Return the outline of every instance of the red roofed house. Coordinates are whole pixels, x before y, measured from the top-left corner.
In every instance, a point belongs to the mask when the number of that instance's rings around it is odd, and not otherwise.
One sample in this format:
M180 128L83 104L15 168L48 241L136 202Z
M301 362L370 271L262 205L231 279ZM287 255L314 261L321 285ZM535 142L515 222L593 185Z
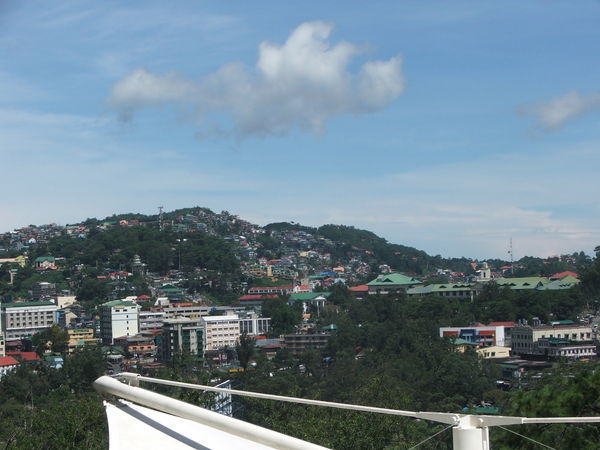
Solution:
M577 278L580 276L576 273L571 271L562 271L564 272L557 273L549 277L551 280L562 279L568 276L571 276L575 278Z
M18 360L25 362L36 361L40 361L41 359L39 355L35 352L12 351L11 351L7 352L7 356L11 356L16 358Z
M365 284L361 285L355 286L349 288L349 289L357 299L361 299L365 298L368 294L368 290L369 290L368 286Z
M239 298L240 305L247 306L262 306L264 300L271 298L278 298L279 296L275 294L246 294Z
M14 369L19 365L19 361L17 361L14 357L10 356L6 356L4 357L0 357L0 378L7 374L10 371Z

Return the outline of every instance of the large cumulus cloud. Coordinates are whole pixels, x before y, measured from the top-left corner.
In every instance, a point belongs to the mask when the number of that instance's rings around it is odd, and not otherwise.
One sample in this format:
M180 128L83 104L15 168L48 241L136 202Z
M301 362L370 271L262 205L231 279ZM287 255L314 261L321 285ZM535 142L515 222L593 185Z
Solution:
M198 125L202 133L224 133L241 137L285 134L294 129L322 132L328 119L341 114L361 114L376 111L385 107L404 91L404 82L400 55L384 61L367 61L354 73L349 70L350 61L362 52L359 46L343 41L331 46L329 39L334 25L323 22L306 22L296 28L283 45L264 42L260 44L258 60L254 68L238 63L224 65L215 72L198 80L191 80L176 74L154 74L142 68L137 69L116 83L107 101L109 106L117 111L123 119L128 119L139 109L169 105L183 108Z

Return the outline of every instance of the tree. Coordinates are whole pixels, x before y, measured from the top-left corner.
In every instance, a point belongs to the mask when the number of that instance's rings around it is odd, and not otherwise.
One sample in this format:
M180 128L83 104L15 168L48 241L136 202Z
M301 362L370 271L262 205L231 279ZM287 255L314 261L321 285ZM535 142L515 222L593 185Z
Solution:
M534 417L575 416L596 416L600 414L600 368L597 362L584 364L566 365L545 373L539 380L527 379L529 390L521 390L510 394L504 408L507 415ZM543 443L550 444L556 448L596 449L600 440L600 428L595 424L557 424L553 425L525 425L511 429ZM503 448L515 448L536 449L540 447L512 434L499 431L494 433L497 437L494 443Z
M246 371L249 362L252 357L254 352L255 342L251 337L248 337L245 333L240 336L239 341L235 348L237 356L239 362L241 367Z
M301 320L301 311L299 307L292 307L288 305L285 298L279 297L280 298L268 299L265 300L262 307L263 317L271 317L271 330L270 334L276 336L293 331L295 325L299 324Z
M32 344L38 354L43 355L48 349L54 353L65 353L67 349L69 340L69 336L66 330L64 330L54 323L52 326L41 331L32 336Z

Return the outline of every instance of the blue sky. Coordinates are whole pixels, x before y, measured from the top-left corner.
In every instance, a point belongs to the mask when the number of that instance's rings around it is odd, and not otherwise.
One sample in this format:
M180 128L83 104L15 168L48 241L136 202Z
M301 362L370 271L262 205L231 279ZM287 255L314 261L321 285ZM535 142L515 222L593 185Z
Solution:
M286 220L315 226L335 222L372 230L392 242L413 246L434 254L479 258L506 257L511 236L516 256L546 256L582 250L589 254L600 241L599 177L600 157L600 1L532 1L480 2L470 1L280 2L177 2L175 6L153 1L68 1L54 2L9 0L0 3L0 161L3 198L0 213L0 232L32 223L67 223L124 212L155 213L160 204L168 210L195 205L230 211L258 224Z

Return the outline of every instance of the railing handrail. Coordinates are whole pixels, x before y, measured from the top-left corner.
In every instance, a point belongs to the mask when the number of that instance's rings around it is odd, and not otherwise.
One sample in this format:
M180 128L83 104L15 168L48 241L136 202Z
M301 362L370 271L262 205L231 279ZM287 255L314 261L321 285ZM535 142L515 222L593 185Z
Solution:
M151 408L205 425L254 442L278 449L295 450L322 450L326 448L290 436L233 418L150 391L125 384L109 376L101 376L93 384L94 388L100 392L114 395Z

